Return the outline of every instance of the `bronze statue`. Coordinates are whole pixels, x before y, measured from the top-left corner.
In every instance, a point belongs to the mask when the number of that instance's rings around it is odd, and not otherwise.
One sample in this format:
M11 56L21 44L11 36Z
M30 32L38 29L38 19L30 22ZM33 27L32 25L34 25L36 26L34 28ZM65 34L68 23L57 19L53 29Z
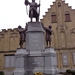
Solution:
M25 6L30 5L29 14L30 19L31 17L31 21L32 23L32 18L36 18L36 21L39 21L39 14L41 14L37 12L37 7L41 7L40 6L40 4L38 4L34 1L36 0L32 0L32 2L30 2L27 0L25 0L25 5L27 5ZM41 8L39 8L39 9L40 9Z
M52 47L51 46L51 39L52 29L51 31L52 26L50 25L49 24L48 28L44 27L42 23L42 25L46 33L46 43L47 47ZM49 43L49 46L48 45Z
M23 28L19 25L18 27L18 31L20 35L20 43L19 41L20 48L23 48L23 44L26 40L26 35L27 27L27 23L25 29Z

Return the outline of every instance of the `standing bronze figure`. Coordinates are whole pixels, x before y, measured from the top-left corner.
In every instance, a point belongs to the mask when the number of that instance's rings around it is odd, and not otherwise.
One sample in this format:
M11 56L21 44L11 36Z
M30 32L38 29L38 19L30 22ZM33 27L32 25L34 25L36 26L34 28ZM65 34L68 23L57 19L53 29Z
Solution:
M19 42L20 48L23 48L23 44L26 40L26 35L27 27L27 23L25 29L20 26L18 26L18 31L20 35L20 41Z
M26 6L29 5L30 6L29 13L29 17L31 18L31 22L32 22L32 18L36 18L36 21L39 21L39 13L37 11L37 7L41 7L40 6L40 4L38 4L34 1L36 0L32 0L32 2L30 2L27 0L25 0L25 4ZM39 9L40 9L41 8L39 8Z
M47 47L52 47L51 46L51 39L52 29L51 31L52 26L50 25L49 24L48 28L44 27L42 23L42 25L46 33L46 43ZM49 43L49 46L48 45Z

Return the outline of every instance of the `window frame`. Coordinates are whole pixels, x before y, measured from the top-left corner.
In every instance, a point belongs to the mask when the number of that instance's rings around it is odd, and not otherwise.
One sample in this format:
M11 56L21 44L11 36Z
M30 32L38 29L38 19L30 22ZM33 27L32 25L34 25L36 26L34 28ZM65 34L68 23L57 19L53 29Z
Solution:
M57 17L55 12L54 11L51 15L51 22L53 23L57 23Z
M15 68L15 55L14 54L11 54L11 55L4 55L4 68ZM13 63L14 63L14 65L12 64L12 60L14 60ZM8 61L8 60L10 60ZM9 63L9 64L8 63ZM8 65L7 64L8 64Z
M65 22L70 22L71 20L70 19L70 15L68 11L66 11L65 14Z

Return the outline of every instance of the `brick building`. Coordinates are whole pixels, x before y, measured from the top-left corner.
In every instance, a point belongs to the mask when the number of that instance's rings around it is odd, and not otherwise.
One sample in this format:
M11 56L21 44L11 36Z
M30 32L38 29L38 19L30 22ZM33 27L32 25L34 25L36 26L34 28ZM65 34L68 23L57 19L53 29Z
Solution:
M49 11L45 13L47 14L43 16L43 20L42 18L41 21L44 25L46 28L48 25L52 25L52 28L53 32L51 37L52 37L51 47L54 47L57 54L57 63L58 67L57 65L58 69L61 69L59 70L63 71L67 69L75 69L75 17L74 13L75 15L75 10L70 7L72 6L68 6L68 4L61 0L56 0L56 1L52 3L54 4L50 6L52 7L47 10ZM0 70L6 71L4 72L7 73L12 74L15 66L15 58L14 54L15 54L17 48L19 48L19 32L18 34L17 29L9 29L7 30L3 29L0 33Z

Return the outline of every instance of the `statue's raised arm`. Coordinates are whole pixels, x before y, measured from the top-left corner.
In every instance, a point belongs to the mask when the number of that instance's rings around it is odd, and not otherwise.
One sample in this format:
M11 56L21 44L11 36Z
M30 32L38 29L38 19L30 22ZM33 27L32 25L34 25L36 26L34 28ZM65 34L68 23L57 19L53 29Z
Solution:
M25 4L27 7L28 3L30 6L30 2L27 0L25 0Z

